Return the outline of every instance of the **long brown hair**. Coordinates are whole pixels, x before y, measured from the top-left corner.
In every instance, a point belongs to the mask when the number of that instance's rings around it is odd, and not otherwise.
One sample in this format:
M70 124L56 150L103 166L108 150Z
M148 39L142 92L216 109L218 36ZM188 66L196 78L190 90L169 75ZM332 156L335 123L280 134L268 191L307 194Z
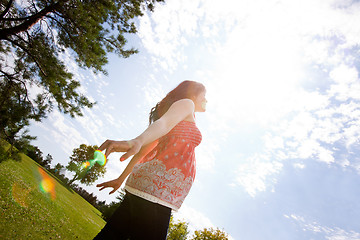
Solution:
M149 124L150 124L158 119L164 114L165 114L172 104L177 101L183 99L189 99L194 100L196 96L202 92L203 91L205 91L205 87L203 84L193 81L188 80L181 82L178 86L167 94L160 102L156 104L156 106L151 109L149 116Z

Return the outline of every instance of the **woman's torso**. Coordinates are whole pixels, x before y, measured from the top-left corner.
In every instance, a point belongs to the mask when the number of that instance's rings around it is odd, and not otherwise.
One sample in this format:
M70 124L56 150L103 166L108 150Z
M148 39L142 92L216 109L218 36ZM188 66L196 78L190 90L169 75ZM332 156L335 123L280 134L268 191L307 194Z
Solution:
M167 134L159 139L158 145L137 164L135 166L126 183L125 189L131 193L144 198L150 201L161 204L176 210L181 206L191 187L195 177L196 169L195 154L194 150L200 143L202 138L200 132L196 126L195 122L189 121L181 121Z

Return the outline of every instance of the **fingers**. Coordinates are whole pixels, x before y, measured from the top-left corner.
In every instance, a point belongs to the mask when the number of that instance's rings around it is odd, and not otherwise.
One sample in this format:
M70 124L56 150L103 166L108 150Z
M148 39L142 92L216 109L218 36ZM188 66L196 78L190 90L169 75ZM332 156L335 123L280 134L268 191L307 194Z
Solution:
M133 155L130 151L126 153L121 156L120 161L124 161L132 155Z
M108 195L115 193L118 188L116 187L112 187L114 189L108 193L110 194ZM106 188L110 187L112 186L103 186L103 187L98 190L101 191Z
M107 158L111 153L115 151L115 141L111 140L107 140L98 148L100 151L104 151L105 149L105 154Z
M108 157L113 151L113 146L111 145L106 149L105 154L106 158L108 158Z
M125 157L122 157L121 160L122 161L126 159L132 155L136 154L139 150L140 147L137 145L132 141L120 141L106 140L99 148L100 151L104 151L105 149L105 156L107 157L113 152L128 152L126 153L125 153Z
M101 191L106 188L110 186L107 186L107 184L105 181L104 183L98 184L97 183L96 187L102 187L98 190Z
M142 146L136 146L138 145L134 146L130 149L124 154L121 156L120 161L124 161L125 160L131 156L138 153L141 147Z
M103 142L99 148L100 152L101 151L105 150L108 146L110 144L111 140L106 140L104 143Z
M107 159L108 157L109 156L112 151L113 153L113 147L112 145L113 141L111 140L106 140L105 142L101 144L101 146L97 149L101 151L107 150L105 151L105 155Z
M97 187L102 187L98 190L101 191L106 188L111 187L112 186L105 186L101 184L98 184ZM113 191L112 190L112 192L113 192Z
M106 188L113 188L113 190L108 194L112 194L116 192L116 191L120 186L117 185L112 182L114 181L108 181L110 182L106 182L99 184L97 184L96 187L102 187L98 190L101 191Z

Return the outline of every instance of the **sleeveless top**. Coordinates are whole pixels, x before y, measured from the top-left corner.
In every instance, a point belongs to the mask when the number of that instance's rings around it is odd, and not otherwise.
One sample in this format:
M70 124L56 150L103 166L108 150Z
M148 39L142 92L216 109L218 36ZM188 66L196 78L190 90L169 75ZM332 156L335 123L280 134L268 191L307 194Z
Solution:
M181 121L169 132L159 139L158 145L134 166L133 170L126 181L125 188L130 193L152 202L157 203L177 211L179 209L188 193L194 181L196 171L195 152L194 154L195 147L199 145L202 139L201 133L194 122L185 121Z

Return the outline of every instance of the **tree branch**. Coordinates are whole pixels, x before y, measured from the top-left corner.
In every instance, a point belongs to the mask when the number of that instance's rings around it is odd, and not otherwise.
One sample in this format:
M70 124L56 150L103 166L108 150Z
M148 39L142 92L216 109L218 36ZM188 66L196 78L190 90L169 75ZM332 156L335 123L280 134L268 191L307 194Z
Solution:
M75 28L78 29L79 27L70 16L64 16L61 14L57 12L54 12L54 15L56 15L61 18L66 20L70 22L68 23L74 27L71 28Z
M9 95L12 91L13 85L15 80L22 82L22 81L18 79L15 75L16 75L16 73L12 74L6 72L0 69L0 71L7 80L5 85L7 89L4 91L2 92L4 92L6 96L2 96L1 99L2 99L1 104L2 107L5 103L5 102L9 97Z
M57 23L64 31L72 41L75 41L76 40L64 25L54 17L53 17L49 15L50 16L46 16L50 19L51 19Z
M9 21L7 22L14 21L24 21L29 19L33 16L27 16L29 17L19 18L4 18L0 20L3 21Z
M15 41L8 38L5 38L7 39L3 39L8 41L20 48L28 54L33 60L38 67L41 72L44 76L47 76L47 74L43 71L40 63L38 63L38 62L34 56L28 51L28 49ZM17 37L21 38L18 36L17 36Z
M56 42L56 40L52 30L51 31L51 26L50 28L48 21L47 23L46 19L42 19L44 20L41 20L41 22L44 21L47 26L47 31L51 36L54 42Z
M10 0L8 3L8 4L5 9L0 15L0 19L4 19L3 18L8 12L14 0Z
M33 103L29 97L28 93L28 89L26 83L20 79L14 76L17 74L10 74L6 72L5 72L0 69L0 72L9 80L9 84L7 84L7 91L5 91L7 94L12 92L13 91L12 89L14 85L15 80L16 81L23 85L23 86L25 89L25 94L23 97L23 99L21 99L21 94L18 95L18 101L20 102L24 102L26 101L30 103L31 105L31 111L34 116L36 115L36 113L35 108ZM8 96L4 97L3 96L3 100L1 104L2 106L4 103L8 97Z
M70 0L63 0L48 6L43 9L39 12L29 17L28 20L14 27L2 29L0 29L0 40L3 39L8 39L9 36L28 30L40 20L46 16L48 14L57 10L63 4Z
M30 2L32 2L33 8L34 8L36 13L38 13L38 11L36 7L36 5L33 0Z

